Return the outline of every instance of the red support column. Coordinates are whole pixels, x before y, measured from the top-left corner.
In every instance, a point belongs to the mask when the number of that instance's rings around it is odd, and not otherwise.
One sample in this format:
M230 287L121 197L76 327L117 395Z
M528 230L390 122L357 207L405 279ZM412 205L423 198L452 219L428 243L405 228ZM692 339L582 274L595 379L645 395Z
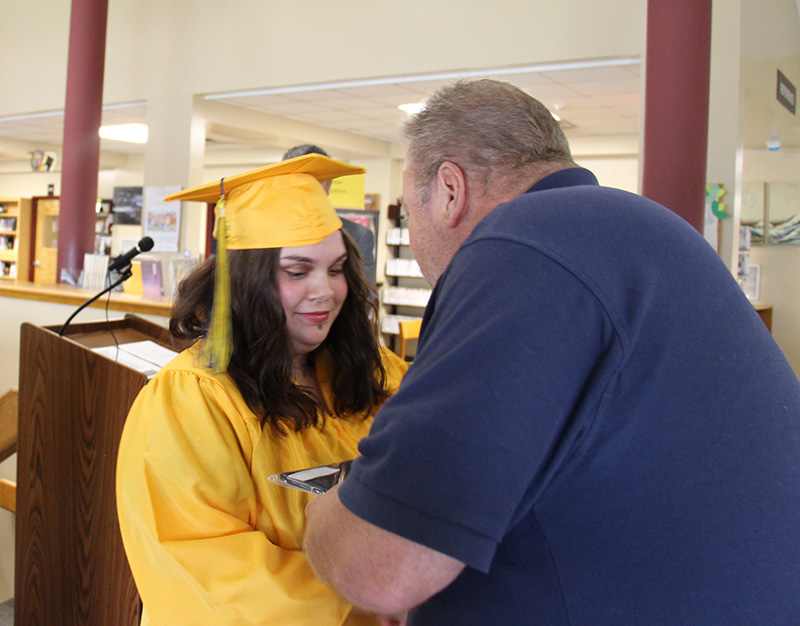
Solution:
M58 260L57 281L61 282L62 275L68 274L73 282L77 282L83 263L83 254L94 252L95 221L100 149L99 127L101 123L103 78L108 6L108 0L72 0L66 96L58 243Z
M648 0L645 91L642 194L674 211L702 233L704 220L707 151L712 0Z

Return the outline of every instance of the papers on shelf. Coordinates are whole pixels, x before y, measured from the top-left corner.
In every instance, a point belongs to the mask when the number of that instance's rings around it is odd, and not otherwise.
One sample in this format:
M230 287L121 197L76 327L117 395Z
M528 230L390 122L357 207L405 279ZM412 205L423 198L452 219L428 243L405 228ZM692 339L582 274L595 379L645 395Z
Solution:
M386 265L386 274L392 276L417 277L424 277L417 261L413 259L392 258L387 260Z
M81 286L86 289L91 289L97 291L104 289L106 285L106 274L109 263L109 255L101 254L85 254Z
M387 245L409 245L410 242L409 237L409 232L407 228L394 227L394 228L387 228Z
M385 288L383 296L383 303L404 306L410 306L425 307L432 293L432 289L397 287L393 286Z
M92 351L145 374L148 378L152 378L158 371L162 367L176 356L177 352L163 347L152 341L147 340L131 343L94 348Z

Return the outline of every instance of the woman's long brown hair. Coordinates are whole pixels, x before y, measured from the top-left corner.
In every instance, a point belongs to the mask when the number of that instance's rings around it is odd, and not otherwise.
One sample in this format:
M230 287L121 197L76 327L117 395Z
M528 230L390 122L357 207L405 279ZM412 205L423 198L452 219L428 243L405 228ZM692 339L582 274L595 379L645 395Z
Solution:
M296 431L319 425L324 418L323 408L311 392L293 382L292 369L295 356L278 290L279 249L229 250L231 294L232 355L228 371L250 409L260 417L262 428L268 425L278 434L285 434L287 428ZM375 411L387 397L386 374L381 361L377 335L377 306L374 292L362 275L360 254L348 235L342 231L348 258L344 265L348 295L326 339L309 357L311 364L320 352L327 350L331 356L333 368L332 388L335 406L329 408L339 418L363 419ZM180 343L192 342L204 336L212 299L214 260L210 259L200 266L179 285L170 325L171 334Z

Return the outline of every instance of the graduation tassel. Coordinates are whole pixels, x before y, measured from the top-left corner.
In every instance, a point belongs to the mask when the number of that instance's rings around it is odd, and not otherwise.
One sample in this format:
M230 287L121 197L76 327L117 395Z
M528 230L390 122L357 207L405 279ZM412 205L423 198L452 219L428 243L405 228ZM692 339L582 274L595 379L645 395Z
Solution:
M204 350L206 366L215 373L222 373L226 371L230 361L232 349L232 341L230 299L230 279L227 254L225 206L226 202L224 194L223 181L220 180L220 197L215 207L218 218L217 225L217 251L215 265L214 292L208 333L204 345Z

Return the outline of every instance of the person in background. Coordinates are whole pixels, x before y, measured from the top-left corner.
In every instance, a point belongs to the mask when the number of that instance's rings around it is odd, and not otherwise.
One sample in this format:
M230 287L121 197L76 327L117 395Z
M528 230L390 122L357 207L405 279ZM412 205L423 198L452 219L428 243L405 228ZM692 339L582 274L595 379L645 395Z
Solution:
M168 200L218 201L218 253L181 283L169 329L177 340L191 344L144 386L131 409L122 434L117 467L117 505L123 542L144 608L143 625L304 626L376 624L376 616L357 612L314 575L301 548L305 506L311 494L284 488L267 480L273 474L348 460L356 455L358 441L367 434L375 411L396 388L407 366L378 344L372 290L362 276L353 244L341 232L342 224L319 182L364 170L322 156L308 155L168 196Z
M551 626L800 625L800 382L724 263L698 232L673 212L640 196L600 186L592 173L575 165L563 132L543 104L510 84L486 80L443 86L404 127L409 142L401 200L408 215L412 250L434 291L424 317L417 356L398 393L382 407L344 483L310 502L304 547L317 573L354 603L385 614L408 614L408 625L547 624Z
M343 219L343 231L351 237L356 245L361 255L365 276L370 280L373 287L376 283L376 270L375 237L370 229L362 225L347 219ZM327 152L318 146L311 144L302 144L289 149L284 154L282 158L285 160L309 154L320 154L326 156L330 156ZM321 182L327 194L330 190L331 180Z

